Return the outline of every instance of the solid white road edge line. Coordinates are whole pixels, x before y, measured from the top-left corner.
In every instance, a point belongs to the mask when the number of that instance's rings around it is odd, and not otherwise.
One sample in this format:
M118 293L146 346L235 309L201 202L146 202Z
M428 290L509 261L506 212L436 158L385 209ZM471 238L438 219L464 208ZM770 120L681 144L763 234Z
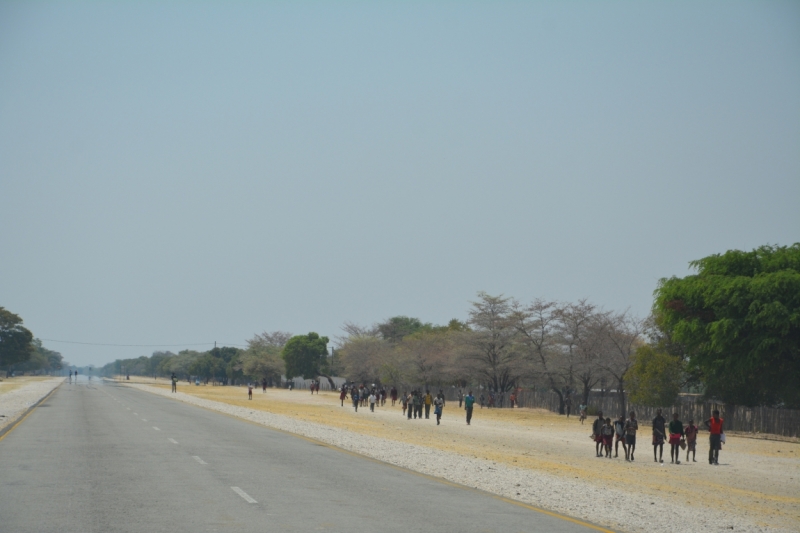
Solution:
M231 489L239 495L246 501L249 503L256 503L258 502L251 497L239 487L231 487Z

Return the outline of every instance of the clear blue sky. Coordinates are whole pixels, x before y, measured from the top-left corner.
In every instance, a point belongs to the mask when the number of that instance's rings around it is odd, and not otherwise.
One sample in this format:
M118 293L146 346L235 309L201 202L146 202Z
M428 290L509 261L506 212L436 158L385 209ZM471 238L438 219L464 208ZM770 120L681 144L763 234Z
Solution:
M21 315L36 337L101 343L154 344L213 342L242 344L256 332L275 329L335 336L344 320L367 324L402 313L436 323L464 317L478 290L521 298L588 299L606 308L647 315L659 277L688 274L687 262L713 253L800 241L800 2L548 2L308 2L2 2L0 16L0 305ZM150 354L155 348L92 347L44 342L74 363L100 365L117 358Z

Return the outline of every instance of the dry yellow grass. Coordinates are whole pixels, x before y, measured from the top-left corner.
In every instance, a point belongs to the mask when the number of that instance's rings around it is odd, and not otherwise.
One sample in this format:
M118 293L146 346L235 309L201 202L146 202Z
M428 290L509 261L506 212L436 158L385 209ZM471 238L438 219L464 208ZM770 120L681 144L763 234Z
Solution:
M53 379L53 376L18 376L20 377L4 378L0 383L0 395L22 387L29 383L39 381L44 381L49 379Z
M697 462L673 467L669 465L669 446L665 447L666 465L654 464L648 428L640 431L635 463L594 457L594 444L589 439L590 421L581 426L576 418L566 418L544 410L518 409L476 409L472 426L465 426L463 412L450 402L445 408L442 425L437 427L434 420L406 420L398 404L394 409L388 404L371 414L368 408L360 408L356 414L349 401L341 408L337 393L323 393L312 396L308 391L267 389L266 394L255 388L253 401L247 399L247 388L241 387L197 386L182 382L178 391L207 399L293 417L298 419L336 427L360 434L427 446L459 454L565 477L577 478L596 484L653 496L655 502L668 498L684 505L720 508L738 515L746 515L766 525L795 529L800 521L800 443L766 441L729 436L721 456L723 466L713 467L707 464L707 437L702 434L698 441ZM137 380L137 382L169 388L167 381ZM680 459L685 460L685 450Z

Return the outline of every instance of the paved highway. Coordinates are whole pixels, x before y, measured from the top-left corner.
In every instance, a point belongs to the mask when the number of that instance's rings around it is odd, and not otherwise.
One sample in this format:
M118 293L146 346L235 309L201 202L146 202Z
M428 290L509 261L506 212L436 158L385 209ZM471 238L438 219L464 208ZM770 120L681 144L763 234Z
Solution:
M403 532L512 532L585 533L595 529L513 504L481 492L459 487L231 417L119 385L81 380L80 384L64 384L0 441L0 531L9 533L42 532L207 532L228 531L240 533L272 531Z

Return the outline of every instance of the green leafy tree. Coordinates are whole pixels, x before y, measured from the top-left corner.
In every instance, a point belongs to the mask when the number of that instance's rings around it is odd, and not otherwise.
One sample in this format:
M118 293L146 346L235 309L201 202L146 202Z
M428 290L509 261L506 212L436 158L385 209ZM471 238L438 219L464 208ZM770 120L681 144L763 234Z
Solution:
M0 306L0 368L7 368L14 364L27 361L33 353L35 348L33 344L33 335L29 330L22 326L23 320L17 315Z
M282 353L286 368L286 377L290 379L297 376L301 376L305 379L313 379L327 372L327 345L330 340L326 337L321 337L316 333L312 332L307 335L297 335L287 341Z
M633 358L633 365L625 375L629 388L629 396L631 403L644 406L661 407L674 405L681 387L684 363L681 358L670 354L651 345L642 345L637 348Z
M433 326L429 323L423 323L417 318L402 316L395 316L378 325L377 328L384 340L394 343L401 341L406 336L425 330L431 330Z
M662 279L655 295L654 312L660 327L666 331L672 341L681 344L686 353L689 372L697 375L705 386L707 395L718 398L728 403L752 406L778 404L800 408L800 272L800 242L789 247L764 246L749 252L734 250L710 256L690 263L697 273L683 278Z

